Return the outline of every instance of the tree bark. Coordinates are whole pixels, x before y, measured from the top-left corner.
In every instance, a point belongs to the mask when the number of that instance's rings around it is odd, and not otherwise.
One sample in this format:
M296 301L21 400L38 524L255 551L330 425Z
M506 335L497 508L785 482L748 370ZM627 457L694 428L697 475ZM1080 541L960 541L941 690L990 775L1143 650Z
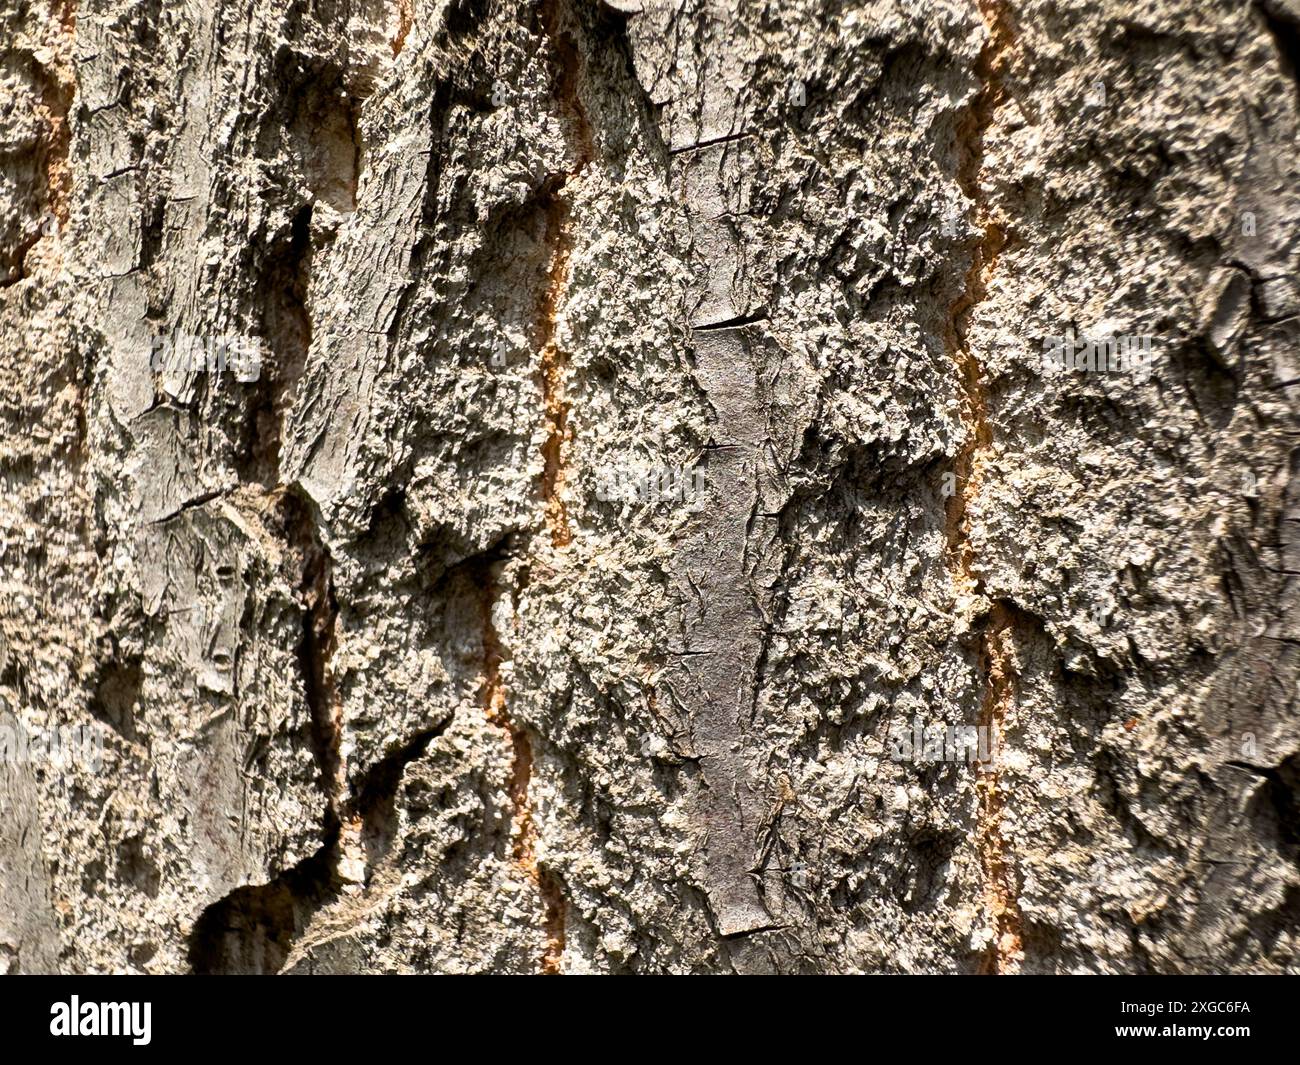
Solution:
M3 361L0 535L0 741L0 968L31 972L1300 972L1300 556L1299 6L1292 0L880 0L726 4L710 0L319 0L313 3L0 0L0 357ZM57 738L79 729L96 742L56 758Z

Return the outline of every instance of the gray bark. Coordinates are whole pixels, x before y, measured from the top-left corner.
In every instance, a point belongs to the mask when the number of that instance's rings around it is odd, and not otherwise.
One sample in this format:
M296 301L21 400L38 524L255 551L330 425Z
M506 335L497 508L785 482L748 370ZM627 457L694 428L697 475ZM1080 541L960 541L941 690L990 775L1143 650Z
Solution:
M727 4L706 0L318 0L314 3L0 0L0 425L0 723L28 746L0 767L0 966L28 972L1300 972L1300 592L1298 129L1300 9L1292 0L881 0ZM1042 353L1058 337L1150 337L1151 371L1051 368ZM926 752L927 737L946 727L980 729L993 751L976 765ZM102 758L51 756L47 737L82 727L103 741ZM188 340L233 347L226 368L191 359Z

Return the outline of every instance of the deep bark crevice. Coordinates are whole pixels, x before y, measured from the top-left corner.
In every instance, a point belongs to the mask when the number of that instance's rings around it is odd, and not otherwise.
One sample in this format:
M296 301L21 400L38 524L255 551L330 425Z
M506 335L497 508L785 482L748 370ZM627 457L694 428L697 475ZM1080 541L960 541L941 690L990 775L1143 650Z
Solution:
M552 546L562 549L573 540L564 496L568 458L572 439L565 385L570 359L556 339L557 319L566 297L574 245L569 202L564 193L569 182L579 177L595 157L593 129L581 92L584 62L570 22L578 16L561 0L545 0L539 11L539 22L550 47L555 66L554 92L566 126L566 140L574 161L570 169L556 180L546 200L546 242L552 251L547 280L538 310L540 345L540 375L546 432L543 448L542 495Z
M502 591L496 572L499 563L495 559L483 558L475 570L476 585L481 589L483 667L482 710L487 721L500 730L509 747L510 771L507 787L512 807L511 853L514 864L535 886L542 905L545 946L540 961L540 973L547 975L559 974L565 943L565 921L567 905L559 878L552 872L539 865L536 854L538 835L530 791L534 761L532 739L527 729L513 720L509 712L506 688L501 675L504 649L492 615Z
M400 55L405 45L406 40L412 27L414 0L396 0L397 18L398 24L391 45L392 52L394 59Z
M249 411L243 450L249 477L269 490L280 484L280 462L291 407L297 398L311 346L313 329L309 303L309 292L313 246L312 235L313 203L307 202L294 213L286 240L268 252L268 261L261 266L267 298L262 315L262 327L272 356L268 365L263 367Z
M332 577L332 558L320 535L314 510L310 503L295 492L286 492L281 499L286 540L295 550L301 566L300 591L303 597L302 634L296 650L311 727L311 736L326 802L326 829L336 828L340 816L345 787L345 772L340 753L342 728L341 711L330 659L335 650L338 604Z
M452 719L450 715L437 725L416 734L368 768L353 789L355 799L350 806L362 821L362 841L366 854L368 867L372 867L388 852L395 837L397 817L396 797L408 765L423 756L433 741L445 732Z
M356 845L347 839L350 826L359 826L359 846L363 848L368 868L374 868L389 851L395 834L396 800L408 766L426 753L430 745L447 730L453 719L450 715L436 725L418 733L365 771L350 794L339 797L336 812L332 813L320 847L311 855L265 884L239 887L205 909L195 924L189 940L189 959L193 973L278 973L317 913L339 899L350 884L339 869Z
M1296 9L1290 8L1276 0L1256 0L1256 6L1260 12L1277 49L1283 74L1295 87L1297 103L1300 106L1300 22L1296 17Z
M310 914L331 897L339 828L333 825L316 851L266 884L239 887L205 909L196 922L189 938L188 955L191 971L196 974L273 974L280 970L296 939L303 933Z
M1005 79L1015 42L1008 12L1002 0L980 0L979 7L988 35L975 64L976 94L957 128L957 184L972 205L973 219L979 233L961 289L948 311L948 347L958 370L961 419L965 438L954 463L955 487L946 509L946 536L958 602L986 595L983 578L977 573L970 512L980 493L986 465L993 459L994 441L989 417L990 389L986 369L971 344L969 333L975 311L987 296L990 282L1007 241L1006 224L986 198L982 185L986 167L986 141L994 125L997 110L1008 97ZM982 973L1014 972L1023 956L1022 922L1016 898L1014 861L1002 828L1006 802L995 762L981 771L976 782L976 847L984 877L985 905L991 924L991 942L979 966ZM1015 624L1011 609L996 602L981 625L976 665L983 686L978 724L988 730L994 746L1015 700L1012 686Z
M77 91L76 76L72 61L72 48L76 30L77 0L52 0L48 16L50 44L54 45L47 56L32 56L36 109L42 120L42 130L35 145L35 159L41 182L41 206L45 214L35 222L35 229L17 244L10 257L11 277L6 281L0 272L0 288L6 288L30 276L26 257L41 240L52 235L55 227L62 231L69 221L72 201L72 178L69 162L71 139L70 115Z

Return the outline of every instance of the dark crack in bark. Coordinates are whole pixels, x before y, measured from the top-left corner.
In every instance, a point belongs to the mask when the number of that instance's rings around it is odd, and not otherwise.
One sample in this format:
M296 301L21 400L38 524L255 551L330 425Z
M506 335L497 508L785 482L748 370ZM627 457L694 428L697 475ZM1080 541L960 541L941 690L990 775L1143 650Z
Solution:
M969 340L974 311L984 301L1006 240L1005 226L981 189L986 169L986 140L1006 95L1005 77L1015 43L1007 8L998 0L978 0L988 36L975 63L978 91L957 129L957 183L971 203L979 238L972 250L961 293L949 307L948 343L959 374L961 418L966 437L954 463L956 487L947 507L946 534L958 605L986 595L983 579L976 570L971 527L971 508L978 499L993 451L993 436L989 418L989 387L986 370ZM977 849L984 879L985 905L990 921L991 943L981 963L981 972L998 973L1015 971L1022 956L1022 921L1016 898L1014 862L1002 826L1005 802L995 755L993 763L982 770L977 780ZM1013 611L1001 604L994 604L982 626L977 661L983 685L979 723L988 730L992 750L1015 700L1012 686L1015 628Z
M42 128L37 138L35 152L37 169L43 186L43 216L35 222L34 231L24 238L13 251L11 275L7 282L0 273L0 287L7 287L30 275L26 257L42 239L51 235L55 225L61 230L67 226L71 212L72 179L69 161L71 139L70 114L77 89L72 52L77 16L77 0L53 0L48 14L47 47L43 56L32 56L35 71L36 109Z
M566 138L573 160L571 168L557 179L547 200L546 241L552 250L547 282L539 308L540 372L546 432L543 448L542 490L546 519L553 547L563 548L573 540L563 492L567 478L568 451L573 446L565 388L569 359L556 338L557 317L566 298L574 242L566 186L581 175L595 155L591 123L580 93L583 59L569 23L576 16L558 0L545 0L539 12L540 24L550 46L556 68L554 90L565 122Z
M537 889L543 906L545 945L539 969L545 975L559 974L565 942L565 921L567 906L559 881L553 874L539 866L536 853L538 836L530 792L533 770L532 741L527 731L510 718L505 686L501 674L503 647L492 615L500 595L495 561L485 561L477 573L479 586L483 589L482 610L483 683L482 690L482 708L488 722L500 729L508 744L511 768L508 786L512 807L512 857L515 864Z

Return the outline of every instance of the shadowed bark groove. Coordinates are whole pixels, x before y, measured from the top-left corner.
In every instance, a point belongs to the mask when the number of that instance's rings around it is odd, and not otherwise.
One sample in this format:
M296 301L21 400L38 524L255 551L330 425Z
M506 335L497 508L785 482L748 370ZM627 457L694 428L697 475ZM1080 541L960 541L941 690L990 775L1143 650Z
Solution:
M302 558L303 633L298 652L302 673L304 694L313 728L313 742L320 768L322 789L327 796L328 821L337 821L345 785L346 772L341 755L341 712L330 660L336 648L336 627L338 608L332 577L332 558L320 537L310 505L294 494L286 493L283 502L288 538Z
M570 363L556 339L557 317L562 310L569 282L574 239L565 188L580 178L595 156L591 123L581 98L582 56L573 36L573 15L565 0L544 0L538 15L556 67L555 93L566 127L566 139L574 160L572 168L553 182L546 198L546 241L552 250L547 282L538 315L540 326L540 367L546 434L543 446L542 489L546 520L554 548L566 547L573 539L563 494L565 490L567 454L572 445L568 405L565 396L565 379Z
M532 741L527 731L512 720L508 708L508 698L501 672L504 651L492 616L500 598L500 589L494 568L500 564L488 561L478 568L478 584L482 587L483 709L487 721L501 731L509 746L510 772L507 788L512 804L512 854L515 864L535 887L542 901L545 944L539 971L547 975L559 975L564 950L566 905L559 880L551 872L540 867L536 855L538 836L530 790L533 774Z
M48 208L62 226L69 220L72 177L69 168L69 153L70 141L69 114L76 91L71 51L76 30L77 0L52 0L52 16L56 23L56 59L43 69L41 101L48 123L48 134L43 148L48 202Z
M988 202L982 186L985 178L985 141L993 128L998 108L1007 99L1005 79L1015 44L1008 10L1002 0L978 0L988 36L974 65L978 84L975 98L957 129L958 185L972 204L973 221L979 233L961 292L949 309L949 345L959 373L961 418L966 437L954 464L956 487L947 507L947 536L955 589L959 600L984 596L984 582L978 574L970 527L972 506L978 499L995 446L989 419L989 387L986 370L971 345L969 330L973 315L986 296L1006 239L1005 223ZM985 880L985 904L992 923L992 943L983 963L983 972L1014 972L1022 953L1021 919L1016 899L1014 864L1002 828L1004 805L995 755L993 764L981 770L978 780L978 850ZM979 724L989 730L991 748L996 751L1002 725L1014 703L1011 662L1014 628L1010 613L1002 604L994 604L982 626L977 660L985 683Z
M392 53L395 58L401 53L405 45L406 39L412 27L414 0L397 0L397 18L398 22L394 36L391 43Z
M364 830L370 843L385 851L390 844L392 810L407 765L423 756L430 745L450 727L451 719L421 733L373 766L357 784L354 795L341 797L322 844L313 854L264 885L242 886L206 908L195 923L188 944L189 967L194 974L272 974L280 972L291 951L309 927L313 916L356 885L339 875L343 863L353 857L354 846L342 837L347 826L357 826L357 834Z
M573 240L568 231L569 211L561 198L562 188L552 193L548 201L545 230L548 243L553 250L547 281L538 316L541 326L540 372L546 433L542 448L543 461L542 488L545 518L553 548L564 548L572 542L572 534L564 498L566 453L572 442L569 426L569 411L565 396L565 378L569 361L555 340L556 320L568 282Z
M71 137L70 114L77 90L72 54L76 35L77 0L51 0L46 22L41 28L44 46L31 60L34 70L36 93L32 109L40 124L35 147L35 159L41 185L40 216L30 222L30 233L12 249L12 278L7 281L0 271L0 288L7 287L28 276L27 255L39 241L55 236L55 227L61 233L69 223L72 191L72 175L69 163Z

